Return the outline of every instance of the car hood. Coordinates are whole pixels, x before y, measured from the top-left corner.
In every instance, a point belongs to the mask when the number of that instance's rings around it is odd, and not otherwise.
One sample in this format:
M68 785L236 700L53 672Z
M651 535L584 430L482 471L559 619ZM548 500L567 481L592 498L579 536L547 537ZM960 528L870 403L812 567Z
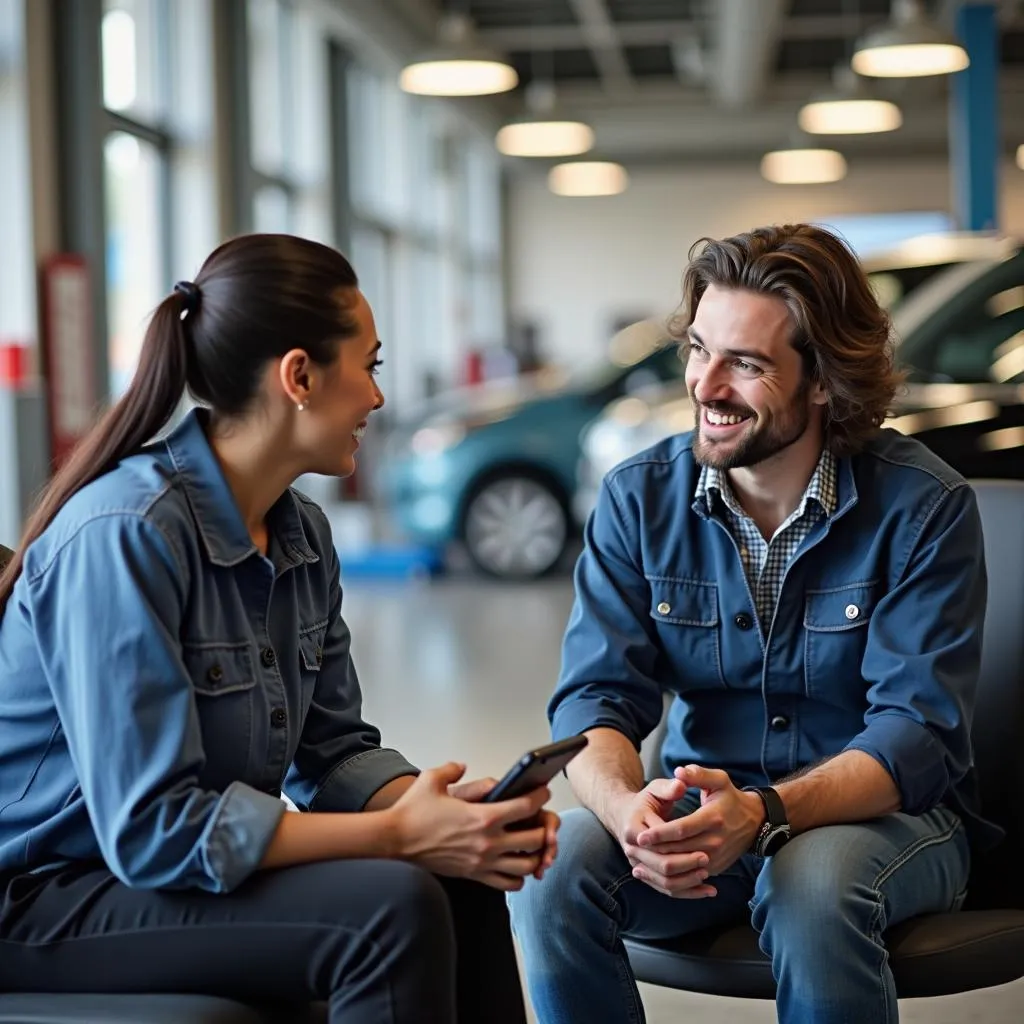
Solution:
M560 370L554 369L442 392L421 405L399 424L399 428L414 429L422 426L465 421L496 422L509 417L527 405L558 397L565 392L569 383L568 375Z

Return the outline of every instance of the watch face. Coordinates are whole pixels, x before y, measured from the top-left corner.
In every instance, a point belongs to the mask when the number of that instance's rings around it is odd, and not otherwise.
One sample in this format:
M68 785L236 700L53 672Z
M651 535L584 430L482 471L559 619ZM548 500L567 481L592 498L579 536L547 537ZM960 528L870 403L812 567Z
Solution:
M791 832L789 826L784 826L772 829L762 844L763 856L771 856L778 852L790 839Z

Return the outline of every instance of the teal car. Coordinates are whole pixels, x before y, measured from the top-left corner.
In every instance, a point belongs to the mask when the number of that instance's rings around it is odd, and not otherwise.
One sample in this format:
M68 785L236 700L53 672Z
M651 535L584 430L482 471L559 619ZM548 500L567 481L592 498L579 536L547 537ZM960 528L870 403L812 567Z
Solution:
M488 575L511 579L528 579L543 575L556 567L580 526L572 513L581 431L612 401L651 384L680 379L684 371L675 344L660 345L629 365L608 365L574 378L551 372L442 395L416 417L393 430L376 481L378 493L400 532L412 542L444 550L454 543L462 543L474 565Z

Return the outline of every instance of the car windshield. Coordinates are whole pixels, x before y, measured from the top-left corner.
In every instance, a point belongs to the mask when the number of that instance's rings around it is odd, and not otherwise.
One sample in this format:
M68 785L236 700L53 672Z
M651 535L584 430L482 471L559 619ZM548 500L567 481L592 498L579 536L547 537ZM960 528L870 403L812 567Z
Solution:
M1003 261L999 258L964 262L950 267L923 284L898 305L893 314L893 327L898 341L909 336L936 313L949 299Z

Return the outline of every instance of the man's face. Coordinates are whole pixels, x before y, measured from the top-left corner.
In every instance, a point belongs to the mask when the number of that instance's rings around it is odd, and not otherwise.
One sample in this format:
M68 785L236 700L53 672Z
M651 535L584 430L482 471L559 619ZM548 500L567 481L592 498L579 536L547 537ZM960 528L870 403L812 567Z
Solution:
M711 284L702 296L689 332L686 383L694 404L696 428L693 450L698 463L725 470L758 465L785 451L805 435L813 421L820 424L824 393L808 379L801 356L791 344L794 326L785 303L779 298L736 289L723 289Z

